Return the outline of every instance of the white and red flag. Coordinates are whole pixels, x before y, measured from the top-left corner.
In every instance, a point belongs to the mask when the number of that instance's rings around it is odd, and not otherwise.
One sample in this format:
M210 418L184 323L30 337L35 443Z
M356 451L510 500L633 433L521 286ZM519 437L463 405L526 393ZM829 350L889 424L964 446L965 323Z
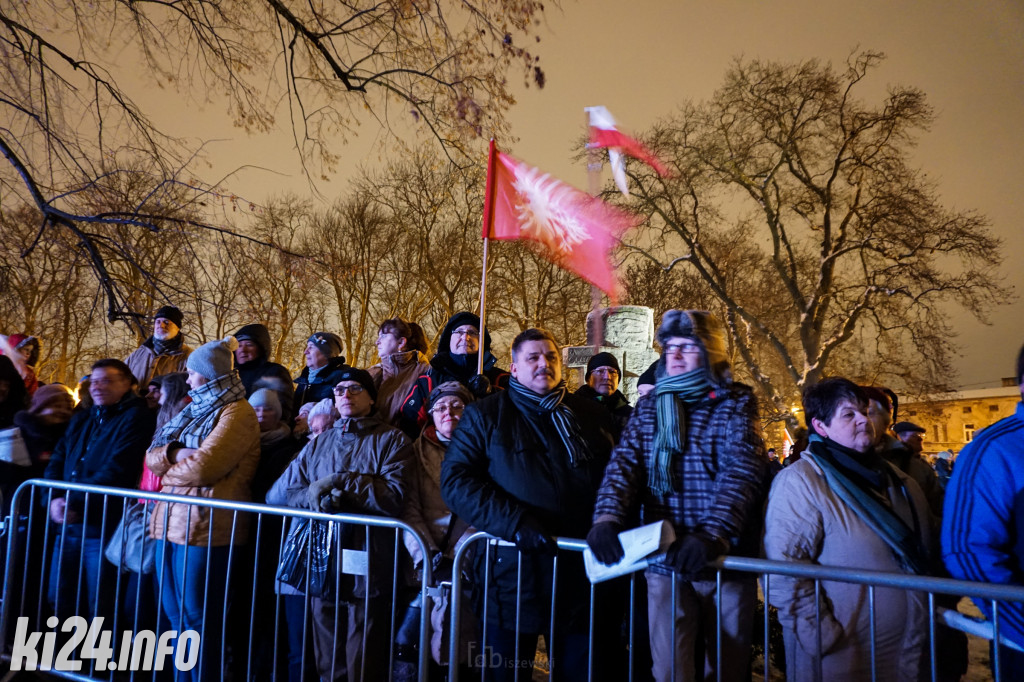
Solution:
M623 194L629 196L628 186L625 171L624 155L633 157L649 165L662 177L669 176L669 170L650 150L639 141L618 130L614 119L608 110L604 106L585 107L589 117L589 148L609 148L609 160L614 180Z
M547 257L561 267L568 269L608 294L613 301L617 301L620 286L608 256L623 234L641 221L639 217L608 204L498 150L491 141L482 237L503 240L532 240L542 245Z

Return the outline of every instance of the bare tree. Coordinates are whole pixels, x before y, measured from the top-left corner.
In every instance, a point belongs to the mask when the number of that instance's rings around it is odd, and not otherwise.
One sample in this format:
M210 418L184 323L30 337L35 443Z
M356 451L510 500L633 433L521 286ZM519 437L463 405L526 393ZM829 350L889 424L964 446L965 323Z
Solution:
M394 131L414 130L433 137L450 158L462 161L475 139L504 129L503 112L512 102L507 78L513 69L540 87L545 79L533 53L523 47L544 5L534 0L304 3L293 0L100 0L86 4L69 0L5 3L0 9L0 151L8 164L0 170L0 192L35 207L39 232L65 232L68 242L85 254L106 300L107 319L138 323L133 279L112 275L110 262L122 257L98 225L111 225L159 234L181 219L194 226L223 231L223 222L203 210L216 183L196 177L192 168L202 143L173 138L158 130L128 83L153 82L174 88L186 102L206 103L225 97L233 123L249 131L266 132L286 118L309 177L314 180L334 171L339 158L338 143L367 119ZM141 164L151 190L132 205L97 210L82 194L100 192ZM122 77L122 63L133 64L134 79ZM184 208L190 217L173 214Z
M795 64L736 60L722 86L708 103L686 104L652 130L648 139L677 175L665 180L642 168L634 169L638 202L653 232L650 241L631 249L669 271L678 266L697 276L721 305L734 348L748 376L781 414L787 416L802 387L835 372L913 385L943 385L952 374L953 329L945 317L948 304L958 304L978 317L1007 295L997 277L1000 241L991 235L986 218L972 211L954 211L942 206L936 186L908 158L917 135L926 130L934 115L921 90L894 86L879 104L866 104L859 97L864 81L882 59L880 53L853 54L842 72L814 60Z

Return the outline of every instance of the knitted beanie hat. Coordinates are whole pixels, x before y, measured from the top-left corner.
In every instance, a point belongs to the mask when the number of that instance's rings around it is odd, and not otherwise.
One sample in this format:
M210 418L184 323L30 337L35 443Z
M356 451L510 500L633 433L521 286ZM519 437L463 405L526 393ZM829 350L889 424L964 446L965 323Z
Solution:
M308 342L316 346L325 357L330 358L336 357L341 355L343 351L343 345L340 337L332 333L326 332L316 332L309 337Z
M176 326L180 328L183 322L183 314L177 307L170 305L165 305L156 311L154 315L154 320L158 318L163 318L173 322Z
M233 370L234 364L234 352L239 345L234 336L229 336L222 339L209 342L192 351L186 362L187 368L203 376L211 381L227 374Z
M608 367L612 368L621 375L620 367L617 359L613 354L606 352L600 352L591 357L587 365L585 377L585 381L589 381L591 373L596 369L602 367Z
M366 370L348 367L338 375L336 384L345 381L353 381L359 383L369 394L373 401L377 401L377 390L371 376Z
M55 383L40 386L33 395L27 410L31 413L37 416L41 414L48 408L65 405L70 401L73 407L73 394L70 388L63 384Z
M436 386L430 393L428 401L428 411L431 411L436 403L440 400L445 397L453 396L458 398L466 405L473 401L474 397L467 387L457 381L449 381Z
M266 388L262 388L257 390L249 397L248 401L253 408L261 407L272 410L277 414L279 419L282 414L282 408L281 403L276 391Z

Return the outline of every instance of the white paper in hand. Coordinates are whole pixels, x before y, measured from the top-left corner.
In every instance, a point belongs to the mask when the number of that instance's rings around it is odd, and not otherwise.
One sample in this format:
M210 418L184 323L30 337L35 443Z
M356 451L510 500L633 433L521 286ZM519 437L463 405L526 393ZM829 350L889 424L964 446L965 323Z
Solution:
M588 547L583 553L586 571L591 583L601 582L646 568L651 560L663 555L676 537L671 524L666 521L661 521L621 532L618 536L624 551L624 557L616 564L606 565L598 561Z

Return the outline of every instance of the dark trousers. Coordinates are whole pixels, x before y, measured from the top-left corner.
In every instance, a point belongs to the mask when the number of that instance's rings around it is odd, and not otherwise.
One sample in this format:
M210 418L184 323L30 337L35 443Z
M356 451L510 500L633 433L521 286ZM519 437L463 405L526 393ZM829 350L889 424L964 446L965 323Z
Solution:
M75 614L90 619L99 615L105 618L106 627L112 627L111 620L117 587L117 569L104 558L104 540L98 533L92 538L88 528L84 536L80 526L68 527L56 538L51 558L48 589L48 600L57 616L62 620Z
M285 617L287 636L287 656L288 678L289 682L303 682L307 680L317 680L317 673L312 644L313 635L312 626L307 617L307 596L301 595L280 595Z
M352 602L327 600L311 597L309 601L312 614L315 658L321 680L333 682L344 680L351 682L370 682L387 679L389 655L389 605L383 597L375 597L367 599L353 598Z
M223 625L226 615L226 592L228 555L230 550L228 546L214 547L181 545L161 540L156 545L156 573L159 586L161 608L171 628L180 634L188 629L198 632L200 636L199 662L189 671L178 671L174 678L179 681L222 679L222 643Z

